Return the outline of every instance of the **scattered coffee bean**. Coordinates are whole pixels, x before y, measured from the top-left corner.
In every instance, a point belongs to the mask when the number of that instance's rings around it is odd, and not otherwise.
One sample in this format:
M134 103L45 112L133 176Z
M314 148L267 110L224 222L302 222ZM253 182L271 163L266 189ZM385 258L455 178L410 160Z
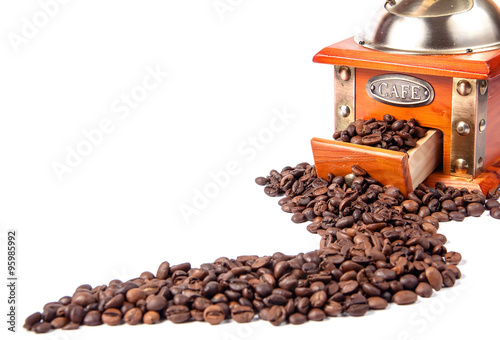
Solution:
M203 315L204 320L212 325L216 325L221 323L225 318L225 313L223 309L218 305L211 305L204 310Z
M241 323L247 323L253 320L255 314L253 308L249 306L243 305L237 305L231 309L231 316L236 322Z
M415 292L408 290L403 290L395 293L393 297L394 302L399 305L406 305L411 304L417 301L418 296Z
M143 322L150 325L153 324L158 323L160 319L160 315L158 312L154 311L149 311L145 313L143 317ZM170 320L173 322L176 322L174 321ZM175 320L175 317L174 318Z
M115 326L121 323L122 319L122 315L121 311L115 308L111 308L106 310L102 313L102 322L107 325L114 326Z
M125 323L129 324L130 325L135 325L141 322L143 316L142 312L140 308L132 308L125 313L123 318Z

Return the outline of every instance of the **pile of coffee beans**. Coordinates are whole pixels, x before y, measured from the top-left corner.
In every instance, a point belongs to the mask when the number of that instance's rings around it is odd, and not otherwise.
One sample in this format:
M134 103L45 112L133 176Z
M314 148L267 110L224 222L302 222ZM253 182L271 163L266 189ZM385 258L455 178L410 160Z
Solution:
M359 119L349 125L345 130L335 132L332 138L338 141L381 148L395 151L406 152L410 149L416 146L416 142L421 138L425 136L428 130L419 126L416 120L412 118L408 120L396 120L394 116L386 114L381 121L373 118L367 120Z
M42 334L53 329L75 330L82 325L93 326L104 324L111 326L122 324L153 324L166 320L176 324L192 320L203 321L215 326L228 318L243 324L257 317L277 326L283 323L302 324L308 320L317 321L341 315L362 316L370 309L377 310L386 308L391 301L403 305L415 302L418 296L429 298L434 290L452 286L461 275L456 265L462 260L460 254L446 251L443 245L446 241L443 235L429 233L409 227L387 228L356 227L343 229L331 228L323 236L320 250L289 256L279 253L268 256L241 256L233 260L223 257L194 269L187 263L170 266L167 261L160 265L156 274L145 272L138 277L125 282L114 280L107 285L92 287L86 284L79 286L71 296L65 296L44 306L42 313L34 313L25 320L24 328Z
M447 187L440 183L434 189L423 185L404 198L395 186L382 186L358 166L352 166L352 174L344 177L331 174L327 180L317 177L315 167L307 163L301 163L294 167L286 167L280 172L272 170L269 176L256 178L256 183L266 186L264 190L269 196L286 195L280 201L283 210L294 214L292 220L297 223L311 221L308 230L321 236L318 250L292 256L276 253L270 256L241 256L234 259L223 257L194 269L190 263L172 265L163 261L155 274L147 272L125 282L113 280L107 284L94 287L87 284L77 287L73 294L46 304L41 312L34 313L25 320L24 328L39 333L45 333L53 329L73 330L81 326L153 324L167 320L173 323L201 320L215 326L230 318L239 323L246 323L258 318L277 326L286 323L298 325L310 320L317 321L342 315L361 316L370 310L384 309L392 302L401 305L413 304L420 297L427 298L440 289L453 286L462 274L457 266L461 260L461 254L446 249L446 237L438 233L439 223L453 219L459 221L468 216L480 216L487 208L493 217L500 218L500 204L496 200L500 195L500 187L490 192L488 200L479 192Z
M417 224L429 228L429 222L437 228L439 222L462 221L468 216L480 217L487 209L495 219L500 219L500 204L497 200L500 193L500 188L492 189L486 198L480 190L457 189L438 182L434 189L421 183L415 191L404 197L396 186L382 186L357 165L351 167L352 173L344 177L329 174L328 179L318 178L314 166L307 163L301 163L294 167L287 166L280 172L273 169L267 177L258 177L255 183L265 186L264 192L272 197L285 195L278 202L282 210L292 214L292 221L296 223L311 222L306 229L313 233L333 227L348 228L354 225L367 225L378 223L395 226L404 226L410 224Z

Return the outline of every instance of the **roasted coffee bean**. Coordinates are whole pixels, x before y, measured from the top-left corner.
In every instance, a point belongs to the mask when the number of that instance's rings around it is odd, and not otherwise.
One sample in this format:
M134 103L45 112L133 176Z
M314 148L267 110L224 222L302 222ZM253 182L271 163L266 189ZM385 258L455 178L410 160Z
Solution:
M86 291L79 291L79 292L72 296L72 303L80 305L85 307L86 306L96 302L95 298L90 292Z
M455 265L459 264L462 259L462 257L460 253L456 252L447 252L444 257L447 263Z
M312 308L321 308L326 303L327 299L327 295L325 291L323 290L322 290L315 292L310 298L310 304Z
M28 330L31 330L32 327L40 322L42 318L42 314L38 312L36 312L27 317L25 320L23 327L24 328Z
M313 308L308 312L307 316L308 320L315 321L322 321L326 318L326 314L325 313L322 309L318 308Z
M263 186L267 185L268 181L265 177L257 177L255 180L256 184Z
M57 317L50 322L50 323L53 329L57 329L62 328L68 324L69 322L69 320L65 317Z
M404 305L411 304L417 301L418 296L415 292L408 290L403 290L394 294L393 299L396 304L400 305Z
M485 209L484 205L480 203L471 203L467 205L467 212L469 216L479 217L484 213Z
M462 213L457 211L453 211L449 213L449 216L451 220L460 222L464 220L466 216Z
M167 279L169 274L170 266L169 262L165 261L166 262L161 263L157 271L156 278L160 280L165 280Z
M163 309L167 306L167 300L165 297L161 296L153 296L152 298L147 300L146 309L152 311L159 311Z
M81 324L75 323L70 322L61 329L66 330L75 330L79 328Z
M203 316L204 320L212 325L216 325L221 323L225 318L225 313L223 309L218 305L212 305L204 309Z
M307 221L308 220L306 216L302 213L295 213L292 217L292 222L297 223L302 223Z
M121 311L115 308L111 308L106 310L102 313L102 321L103 323L108 325L113 326L120 324L122 319L122 315Z
M188 307L184 305L172 305L166 309L165 314L166 318L170 321L174 323L181 323L185 322L189 320L191 316L190 311Z
M365 315L368 310L369 310L369 306L366 302L365 304L354 304L350 306L346 309L347 314L357 317Z
M141 322L143 315L143 314L140 308L132 308L125 313L123 318L124 322L130 325L135 325Z
M35 333L45 333L49 332L52 328L52 326L50 322L44 322L46 321L34 325L33 329Z
M443 283L443 279L441 273L435 267L429 266L431 267L426 268L425 273L427 280L434 290L439 291L442 287Z
M99 311L95 310L91 310L84 316L83 320L83 324L87 326L96 326L102 324L101 319L101 314Z
M367 300L369 308L375 310L381 310L387 308L388 304L387 300L377 296L372 296L374 297L369 297Z
M324 311L327 316L336 316L340 315L343 311L343 306L338 302L333 300L329 300L325 305L323 308Z
M500 208L496 207L497 208L492 208L490 211L490 216L496 219L500 219Z
M267 319L271 324L275 326L279 326L281 323L285 321L286 317L286 310L283 306L273 305L269 310L267 314Z
M126 296L127 301L131 303L136 303L140 300L142 300L146 298L146 294L145 293L142 289L138 288L134 288L127 291Z
M491 199L486 202L485 206L487 210L492 210L494 208L499 208L500 206L500 202L497 200Z
M149 311L145 313L143 317L143 322L146 324L150 325L158 323L160 319L160 314L156 311ZM175 321L170 320L173 322Z
M432 296L433 290L433 289L430 284L429 284L425 282L420 282L415 289L415 293L422 297L427 298Z
M231 316L236 322L241 323L247 323L253 320L255 314L253 308L248 306L238 305L231 309Z
M307 320L307 316L301 313L294 313L289 316L289 320L290 324L297 325L299 325L305 323Z

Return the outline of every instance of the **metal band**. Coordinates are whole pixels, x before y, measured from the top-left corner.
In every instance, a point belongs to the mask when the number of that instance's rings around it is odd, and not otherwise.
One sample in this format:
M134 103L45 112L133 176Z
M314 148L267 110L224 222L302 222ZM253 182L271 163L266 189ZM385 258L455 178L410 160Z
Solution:
M345 130L350 123L355 121L355 68L335 65L334 85L335 97L335 131L340 131Z
M450 172L454 175L462 177L475 178L484 171L486 138L486 133L485 129L486 125L488 90L486 80L453 78L453 95L452 110L451 143L450 157L451 165Z

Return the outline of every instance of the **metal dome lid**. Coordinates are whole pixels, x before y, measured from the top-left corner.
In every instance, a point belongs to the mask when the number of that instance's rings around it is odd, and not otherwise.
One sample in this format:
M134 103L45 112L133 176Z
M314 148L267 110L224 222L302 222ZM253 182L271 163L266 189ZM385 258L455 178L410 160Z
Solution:
M364 33L356 35L355 39L358 44L372 49L386 52L408 54L456 54L486 51L500 48L500 10L492 0L387 0L383 8L374 18Z

